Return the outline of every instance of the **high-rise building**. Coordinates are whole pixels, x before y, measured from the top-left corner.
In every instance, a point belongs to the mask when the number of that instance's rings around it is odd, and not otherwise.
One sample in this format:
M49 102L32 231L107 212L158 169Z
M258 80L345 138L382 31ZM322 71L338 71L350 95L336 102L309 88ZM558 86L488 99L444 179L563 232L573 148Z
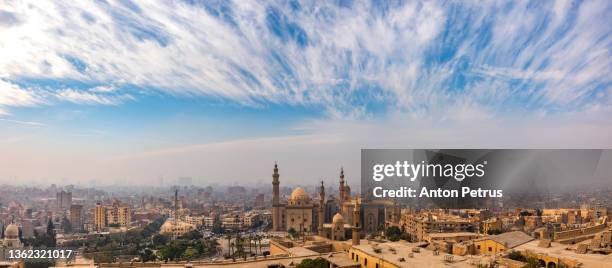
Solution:
M100 232L103 228L107 227L108 222L107 220L107 216L106 207L101 204L102 203L97 203L95 209L94 216L95 220L94 221L95 229Z
M74 204L70 206L70 217L69 219L73 230L82 230L83 225L82 214L83 205Z
M29 218L27 219L23 219L21 223L22 238L29 239L34 237L34 222L37 220Z
M72 203L72 194L71 192L67 192L63 190L59 192L57 192L56 196L57 204L57 208L61 210L65 210L69 209Z
M118 201L114 201L112 205L105 206L100 203L96 204L95 213L95 222L94 222L96 230L100 231L102 229L108 227L130 227L131 221L131 210L128 204L123 203Z
M255 199L255 206L258 207L264 206L264 195L265 194L261 193L257 195Z
M107 222L108 226L125 227L129 227L131 222L131 211L130 206L126 204L118 201L115 201L111 206L106 207L106 214Z

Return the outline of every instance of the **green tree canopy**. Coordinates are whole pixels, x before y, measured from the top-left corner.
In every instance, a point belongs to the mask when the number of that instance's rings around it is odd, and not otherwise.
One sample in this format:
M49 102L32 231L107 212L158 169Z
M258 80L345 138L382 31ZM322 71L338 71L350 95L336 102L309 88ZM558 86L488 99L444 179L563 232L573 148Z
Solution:
M329 263L324 259L320 257L319 257L315 259L305 259L297 265L297 268L325 268L329 267Z

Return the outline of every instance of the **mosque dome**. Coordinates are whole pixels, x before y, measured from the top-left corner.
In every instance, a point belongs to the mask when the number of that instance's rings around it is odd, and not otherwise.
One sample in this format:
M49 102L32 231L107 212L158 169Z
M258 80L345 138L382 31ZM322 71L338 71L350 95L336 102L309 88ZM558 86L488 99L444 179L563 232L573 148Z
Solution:
M343 217L340 213L336 213L332 219L332 223L336 224L337 223L342 223L344 222L344 218Z
M294 189L291 195L291 199L295 201L300 200L307 200L310 198L308 194L303 188L299 187L295 188L297 189Z
M19 236L19 230L17 225L13 224L9 224L6 228L5 231L4 236L5 234L5 238L10 239L17 239Z

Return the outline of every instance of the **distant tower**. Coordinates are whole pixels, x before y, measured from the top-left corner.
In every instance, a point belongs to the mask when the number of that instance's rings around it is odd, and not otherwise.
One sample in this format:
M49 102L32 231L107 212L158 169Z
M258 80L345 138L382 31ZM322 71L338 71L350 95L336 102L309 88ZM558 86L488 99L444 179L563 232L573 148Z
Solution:
M318 219L318 233L322 235L325 215L324 208L325 210L325 190L323 181L321 181L320 191L319 192L320 198L319 202Z
M355 206L353 212L353 216L352 237L352 245L359 245L360 243L360 222L359 224L360 218L360 210L359 199L357 199L355 203Z
M340 202L343 202L345 199L345 187L344 174L343 167L341 167L340 177L339 194Z
M276 162L275 161L273 176L272 174L273 180L272 184L273 186L272 210L273 222L273 230L276 231L281 231L280 214L279 190L279 185L280 183L279 178L280 176L278 172L278 167Z
M178 189L175 189L174 202L174 216L175 224L178 217Z
M174 202L174 209L173 222L173 226L175 229L178 225L178 189L179 188L175 189ZM172 238L173 240L177 238L177 233L173 231L173 236Z

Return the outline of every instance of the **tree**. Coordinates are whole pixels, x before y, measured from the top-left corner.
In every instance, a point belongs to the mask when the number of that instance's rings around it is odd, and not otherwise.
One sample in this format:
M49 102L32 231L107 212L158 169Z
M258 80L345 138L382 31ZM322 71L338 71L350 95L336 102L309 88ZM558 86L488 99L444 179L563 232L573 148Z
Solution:
M503 233L501 230L497 229L491 229L487 231L487 234L490 235L497 235Z
M320 257L319 257L315 259L305 259L297 265L297 268L325 268L329 267L329 263L324 259Z
M156 261L157 257L151 249L147 248L143 249L145 250L140 251L140 258L142 262Z
M184 252L184 250L175 243L170 243L160 248L157 252L158 253L161 260L174 260L180 257L181 257Z
M388 240L393 241L397 241L399 240L402 233L399 227L393 226L389 227L385 230L385 236Z
M526 265L523 266L523 268L536 268L540 267L540 264L538 259L531 257L530 257L526 259Z
M299 234L298 233L294 228L290 228L288 231L289 235L293 238L295 239L298 238Z
M183 252L182 257L183 259L190 260L196 259L199 255L198 251L192 247L189 247Z
M201 255L209 257L212 256L216 255L218 251L219 243L214 239L206 239L200 241L200 245Z
M236 234L235 242L236 250L235 254L239 257L244 256L246 256L244 248L244 239L240 234Z
M221 234L225 233L225 231L222 225L222 223L219 217L220 216L216 216L213 223L213 226L211 231L216 234Z
M193 240L197 240L203 238L203 236L199 231L195 230L192 230L188 232L182 235L181 235L180 239Z
M52 235L54 236L55 235L54 226L50 218L47 223L47 227L46 234L51 236Z
M233 256L232 250L233 248L232 236L233 235L230 234L226 235L226 236L228 247L228 255L229 257Z
M26 268L44 268L51 267L55 265L55 262L51 260L47 259L39 259L35 260L26 260L23 267Z
M526 211L521 211L519 214L519 216L532 216L532 214L530 212Z
M165 235L159 234L157 234L152 237L152 242L155 247L163 246L164 245L168 243L169 239L170 238Z
M526 260L525 256L524 256L518 251L514 251L514 250L509 253L508 258L518 261L525 262Z
M68 219L68 218L64 216L62 219L62 223L61 223L64 233L71 233L72 231L72 227L71 223Z

